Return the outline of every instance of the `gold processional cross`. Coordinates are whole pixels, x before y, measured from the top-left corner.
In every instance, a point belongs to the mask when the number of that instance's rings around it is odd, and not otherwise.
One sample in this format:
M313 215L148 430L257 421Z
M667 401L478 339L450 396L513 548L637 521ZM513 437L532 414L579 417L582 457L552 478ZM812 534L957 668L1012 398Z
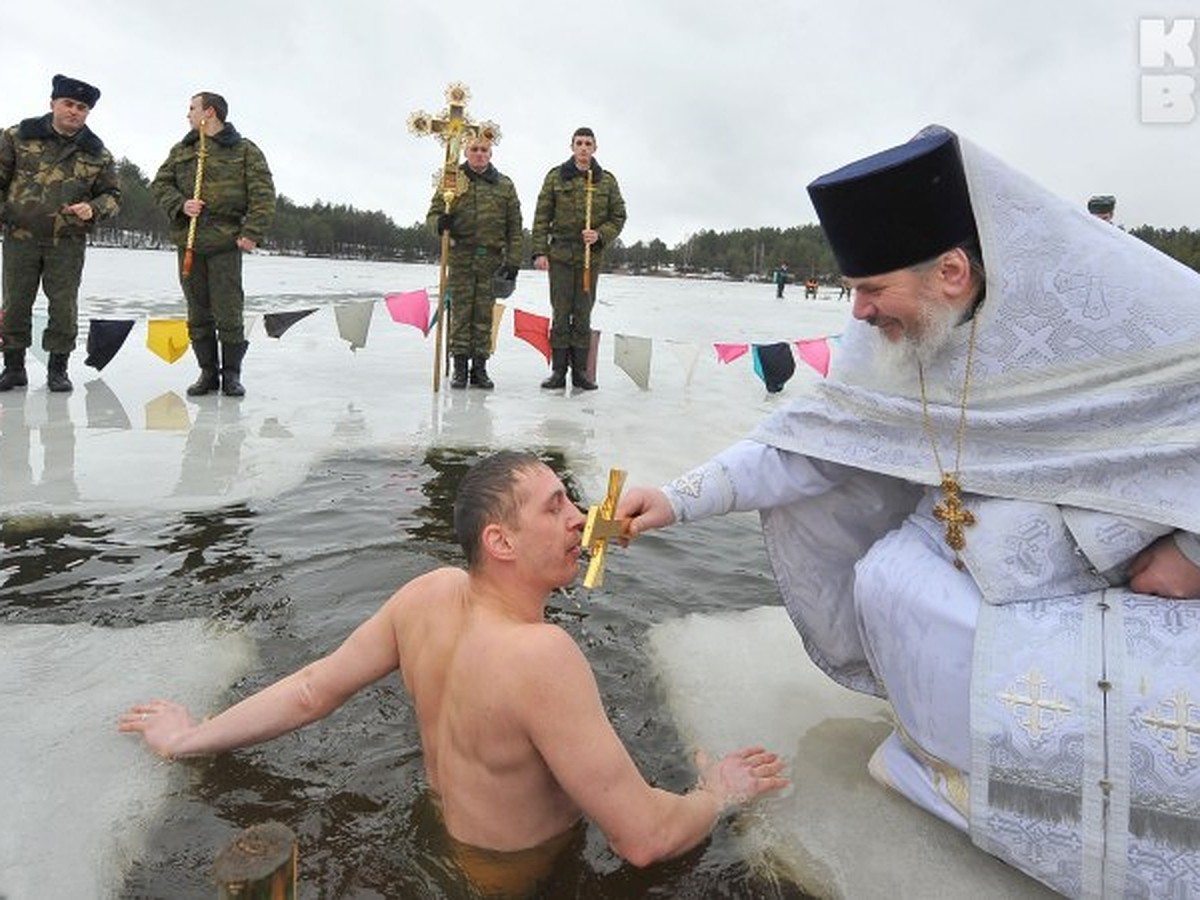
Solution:
M471 93L465 84L456 82L449 85L445 93L447 105L437 118L422 110L412 113L408 120L409 131L417 136L435 135L445 147L443 167L434 174L434 186L442 195L444 211L449 213L455 200L467 190L468 178L458 165L464 147L470 140L482 138L493 144L498 143L501 136L500 126L490 121L475 123L466 116L466 104ZM446 286L450 236L447 229L442 235L441 271L438 304L441 310L448 311ZM433 385L435 393L439 389L443 334L443 314L437 315Z
M953 473L943 473L941 487L944 499L934 505L932 512L935 519L945 524L945 541L950 548L955 551L955 566L962 570L963 564L958 554L965 548L965 537L964 528L975 525L976 520L974 514L964 506L961 497L961 488Z
M592 555L583 582L584 587L589 589L601 586L603 579L603 570L608 542L615 539L625 541L629 539L629 519L616 519L615 513L626 476L625 470L611 469L609 477L607 494L601 504L590 507L582 537L582 546Z

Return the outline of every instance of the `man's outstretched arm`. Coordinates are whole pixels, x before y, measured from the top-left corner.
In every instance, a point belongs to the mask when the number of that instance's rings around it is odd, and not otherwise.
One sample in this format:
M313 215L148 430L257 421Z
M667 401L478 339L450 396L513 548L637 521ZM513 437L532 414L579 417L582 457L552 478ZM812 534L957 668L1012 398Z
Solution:
M132 706L118 718L118 731L141 734L148 748L165 757L205 755L264 742L329 715L358 690L397 668L399 661L391 618L409 586L394 595L378 612L357 628L335 651L268 686L212 718L197 722L183 705L161 698Z
M745 748L711 762L699 754L700 777L697 786L683 795L650 786L644 779L605 715L592 670L577 645L559 629L546 629L539 638L538 647L530 647L534 660L525 709L530 735L561 787L604 833L615 853L639 867L680 855L701 843L711 832L724 811L788 784L782 775L783 761L775 754L758 747Z

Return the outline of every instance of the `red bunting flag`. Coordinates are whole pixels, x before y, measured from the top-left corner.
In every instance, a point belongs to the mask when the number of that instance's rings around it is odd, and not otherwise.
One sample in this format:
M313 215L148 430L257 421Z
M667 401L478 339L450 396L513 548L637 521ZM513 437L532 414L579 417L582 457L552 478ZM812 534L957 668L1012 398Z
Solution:
M429 296L425 289L417 291L386 294L384 299L390 315L394 321L400 324L408 324L418 328L427 336L431 325Z
M830 360L830 353L828 339L824 338L806 340L799 340L795 342L798 352L802 360L824 377L828 375Z
M549 337L550 319L546 317L533 314L514 308L514 335L530 344L541 351L549 364L551 357L551 349Z
M749 348L749 344L721 343L715 343L714 346L718 359L722 363L728 364L748 352Z

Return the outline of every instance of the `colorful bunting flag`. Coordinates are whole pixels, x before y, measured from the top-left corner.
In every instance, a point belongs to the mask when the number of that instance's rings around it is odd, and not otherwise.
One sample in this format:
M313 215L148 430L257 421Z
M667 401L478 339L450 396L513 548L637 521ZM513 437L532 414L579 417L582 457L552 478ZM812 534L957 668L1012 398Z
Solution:
M48 316L45 312L35 311L32 316L31 333L33 339L27 351L44 366L48 366L48 355L42 346L41 337L48 326Z
M127 338L134 325L134 320L90 319L87 343L87 356L84 364L101 371L115 356Z
M749 344L721 343L715 343L714 345L718 359L722 363L727 364L735 360L749 351Z
M795 342L797 350L802 360L824 377L828 375L830 360L830 351L827 337L818 339L800 340Z
M550 318L530 313L517 309L514 313L514 335L530 344L543 353L548 365L551 358L551 349L549 340Z
M169 363L174 363L187 352L190 343L186 319L150 319L147 328L147 347L153 352Z
M786 383L795 374L795 360L790 346L786 341L767 345L754 345L753 354L755 372L764 382L768 393L779 393Z
M494 302L493 311L491 335L489 355L494 354L497 343L498 336L504 313L506 308L505 304L498 302Z
M696 365L699 360L702 349L701 345L687 342L668 340L668 344L671 348L685 374L685 386L690 385L693 377Z
M434 319L430 318L430 303L428 292L424 289L417 291L386 294L384 300L392 319L397 323L411 325L421 330L426 337L436 320L436 311Z
M598 355L598 348L600 336L600 332L592 328L590 336L589 351L586 369L586 373L588 378L591 382L596 383L596 374Z
M649 338L614 334L614 363L631 378L638 387L646 391L649 387L650 366L652 355L652 342Z
M315 312L316 307L298 311L266 313L263 317L264 325L266 332L269 337L278 339L293 325Z
M363 301L355 303L339 304L335 308L335 317L340 337L348 342L352 351L356 351L366 345L367 336L375 305L375 301Z

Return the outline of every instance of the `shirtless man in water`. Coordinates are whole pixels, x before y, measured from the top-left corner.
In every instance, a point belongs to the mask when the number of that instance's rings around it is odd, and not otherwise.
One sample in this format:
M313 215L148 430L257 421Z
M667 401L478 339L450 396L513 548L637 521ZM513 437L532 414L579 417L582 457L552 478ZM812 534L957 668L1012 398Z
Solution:
M467 558L467 571L447 566L411 580L329 655L280 680L211 719L197 723L183 706L163 699L135 705L119 717L119 731L141 733L148 747L166 757L209 754L266 741L329 715L358 690L398 669L416 708L429 784L440 798L448 832L458 842L489 850L516 851L538 846L566 832L584 815L597 824L616 853L637 867L682 854L705 839L725 810L785 785L780 757L759 747L746 748L711 762L701 756L698 786L683 795L652 787L645 781L608 720L588 661L567 632L542 620L549 593L572 582L578 568L583 517L552 470L531 454L503 451L479 461L465 476L455 501L454 526Z

